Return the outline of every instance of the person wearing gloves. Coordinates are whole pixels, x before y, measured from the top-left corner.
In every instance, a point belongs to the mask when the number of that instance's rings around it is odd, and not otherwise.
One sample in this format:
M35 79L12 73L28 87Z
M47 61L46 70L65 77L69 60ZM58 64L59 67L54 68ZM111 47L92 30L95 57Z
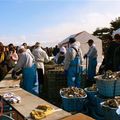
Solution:
M78 45L78 41L77 43L75 38L70 38L69 41L69 48L68 48L65 56L64 69L65 74L67 78L67 84L70 88L71 86L80 87L80 83L81 79L80 75L82 70L81 63L82 65L82 53L80 47L80 42Z
M33 94L36 94L34 90L32 89L35 87L36 77L36 68L32 57L27 51L26 53L26 48L25 50L24 46L20 46L18 51L19 53L19 58L17 63L14 68L12 72L12 75L13 79L16 74L17 72L18 71L22 69L22 73L23 77L22 85L21 87L27 91Z
M66 52L66 48L65 47L61 47L60 50L60 51L55 57L55 63L60 64L64 64L64 61Z
M35 48L32 53L33 53L33 54L35 58L35 63L37 68L38 78L38 82L39 86L38 84L39 88L39 96L42 91L44 80L44 61L46 63L50 61L50 59L45 51L41 48L41 44L38 42L36 42L35 47Z
M88 43L89 47L89 48L88 52L84 55L84 60L86 57L86 61L88 58L88 78L90 81L88 82L94 82L94 77L96 74L97 58L97 50L95 46L94 41L91 39L89 39L87 43Z

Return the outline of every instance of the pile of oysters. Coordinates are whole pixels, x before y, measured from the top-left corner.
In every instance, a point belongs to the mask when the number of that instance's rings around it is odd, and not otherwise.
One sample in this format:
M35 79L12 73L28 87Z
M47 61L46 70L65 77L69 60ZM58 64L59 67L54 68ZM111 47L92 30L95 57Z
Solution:
M120 96L116 96L115 98L106 100L104 103L104 105L112 108L118 108L118 107L120 104Z
M120 79L120 72L113 72L110 70L106 71L102 76L102 79L113 79L117 80Z
M83 89L75 87L69 87L67 88L63 88L60 90L60 94L65 97L69 98L73 98L86 97L87 95Z

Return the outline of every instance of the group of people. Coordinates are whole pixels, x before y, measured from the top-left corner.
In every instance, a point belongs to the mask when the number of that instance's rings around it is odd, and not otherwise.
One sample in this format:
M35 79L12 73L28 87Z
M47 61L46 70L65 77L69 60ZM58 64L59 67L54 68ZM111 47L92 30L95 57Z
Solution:
M109 70L114 71L112 72L120 71L120 34L115 34L114 37L114 39L110 42L108 47L104 56L104 58L99 70L99 73L102 74L106 71Z
M0 45L0 65L1 65L0 69L2 78L1 77L1 81L10 69L13 69L12 74L12 78L16 79L18 75L22 73L23 79L21 83L21 87L26 90L34 94L39 94L40 96L43 87L44 77L44 71L45 73L44 67L44 63L46 63L50 61L50 58L45 50L44 50L39 42L36 42L36 43L32 49L32 50L28 48L27 44L25 43L18 47L16 47L12 44L10 44L6 47L5 48L1 42ZM75 38L70 38L69 41L69 48L62 47L60 48L56 47L53 51L54 57L54 61L57 65L58 64L64 65L64 71L67 78L67 82L68 86L73 86L80 87L80 81L81 77L80 76L82 69L82 63L83 59L82 54L80 47L80 43L75 40ZM91 72L92 70L92 75L88 72L89 74L88 73L90 80L95 75L95 71L96 63L95 63L90 62L91 61L93 52L91 52L91 50L89 50L84 57L85 58L89 57L89 66L90 66L88 70L89 71ZM88 43L92 42L91 43L90 46L92 46L93 42L93 40L89 40ZM96 55L93 55L95 58L96 61L97 53L98 52L95 52ZM96 50L95 47L91 47L92 50L93 51L94 51L93 48ZM2 65L6 66L6 70L3 66ZM37 86L36 84L37 82Z
M67 85L70 86L80 87L81 79L82 72L83 70L82 65L83 59L81 50L80 45L80 43L75 40L77 39L73 38L70 38L69 41L69 47L66 53L65 58L64 65L65 73L67 77ZM88 40L89 49L87 53L84 55L84 59L88 60L88 66L87 75L90 82L94 82L94 77L96 74L97 58L97 50L94 44L94 42L91 38L90 40Z
M82 53L80 48L80 44L77 43L75 39L76 38L70 38L69 41L69 47L66 53L65 58L64 65L65 73L67 77L67 82L68 86L73 86L80 87L81 75L80 75L82 72L82 61L83 61L82 57ZM110 43L106 51L106 55L105 53L103 61L101 65L102 66L100 66L97 74L104 74L106 71L111 70L113 72L120 71L120 34L115 34L113 39ZM88 85L91 85L95 83L94 76L96 75L97 59L98 54L97 53L97 49L95 45L93 40L91 39L89 39L87 43L88 43L89 48L88 52L84 55L83 56L84 59L86 59L87 75Z
M13 69L12 74L12 78L16 79L18 75L22 73L23 79L21 83L21 87L26 90L34 94L40 94L42 90L44 79L44 71L45 73L44 67L44 63L46 63L50 61L50 58L45 50L44 50L39 42L36 42L33 49L29 49L26 43L23 43L21 46L17 47L16 47L12 44L7 45L9 46L4 46L1 42L0 45L0 74L1 80L3 79L8 72L9 70ZM80 86L80 78L79 73L81 72L82 68L81 69L82 59L82 53L80 49L80 45L74 38L70 38L69 43L69 47L67 50L65 47L57 48L57 51L52 52L56 55L54 57L54 61L56 64L60 64L64 65L65 72L67 76L68 86L74 86L74 85L78 87ZM39 89L36 92L34 88L37 86L39 86L35 89ZM76 75L77 77L77 81L75 80ZM35 84L38 83L38 85ZM74 84L77 83L77 85Z
M23 79L21 83L21 87L26 90L34 94L36 94L40 95L43 87L45 70L44 69L44 63L48 63L51 59L45 50L44 50L39 42L36 42L32 50L29 49L26 43L24 43L20 46L16 48L11 44L5 48L4 48L2 43L0 43L0 73L3 79L4 76L2 76L5 71L5 67L3 71L2 69L2 65L7 66L8 72L13 67L12 76L15 80L19 74L22 73ZM67 84L70 88L71 86L80 87L81 85L81 76L83 69L82 62L83 64L83 59L86 59L88 65L87 70L88 83L89 82L94 83L94 76L96 75L97 57L97 50L93 40L89 39L87 43L89 47L89 48L88 52L83 55L81 50L80 43L74 38L70 38L68 42L68 48L63 47L59 48L56 46L53 50L54 61L56 64L60 64L64 66L64 75L66 76L67 80ZM114 36L114 40L111 43L103 60L103 62L101 66L99 71L108 71L106 70L119 71L120 69L120 34L119 36L118 34ZM102 74L103 72L99 73Z
M12 44L7 45L9 46L4 46L2 42L0 42L0 80L2 80L10 69L13 67L14 67L18 60L18 54L16 53L16 49L14 45Z
M44 79L44 62L48 62L49 60L49 58L46 52L46 51L41 48L41 44L38 42L36 42L35 46L34 44L34 48L31 52L25 45L23 45L18 48L19 60L18 59L17 63L13 69L12 75L13 79L14 77L15 79L18 74L20 70L21 71L23 76L22 86L21 87L27 91L31 92L31 93L40 95Z

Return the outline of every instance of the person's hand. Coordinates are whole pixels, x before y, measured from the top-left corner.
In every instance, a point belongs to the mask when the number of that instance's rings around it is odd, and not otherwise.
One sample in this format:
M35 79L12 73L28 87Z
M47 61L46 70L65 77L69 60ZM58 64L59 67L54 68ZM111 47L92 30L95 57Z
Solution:
M87 54L86 53L83 57L84 59L87 58Z
M12 77L13 79L17 79L16 72L14 69L12 72Z

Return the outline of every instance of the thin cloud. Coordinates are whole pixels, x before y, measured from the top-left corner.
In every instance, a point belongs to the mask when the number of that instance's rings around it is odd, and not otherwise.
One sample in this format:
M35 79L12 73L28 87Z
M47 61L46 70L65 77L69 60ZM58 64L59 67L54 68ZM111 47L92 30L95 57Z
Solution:
M6 44L8 44L8 40L9 41L18 45L20 45L24 42L26 42L31 45L34 45L36 41L42 42L40 43L43 44L44 48L45 46L49 47L54 46L67 37L71 35L82 31L86 31L90 33L91 33L97 29L95 28L110 27L110 22L119 16L119 14L118 13L114 13L114 14L110 12L104 13L104 14L100 12L88 12L86 15L86 11L82 11L82 16L77 13L74 16L75 19L69 19L69 21L65 21L65 22L58 23L50 27L47 27L36 33L31 34L27 35L13 36L6 36L0 37L0 41L2 41Z

